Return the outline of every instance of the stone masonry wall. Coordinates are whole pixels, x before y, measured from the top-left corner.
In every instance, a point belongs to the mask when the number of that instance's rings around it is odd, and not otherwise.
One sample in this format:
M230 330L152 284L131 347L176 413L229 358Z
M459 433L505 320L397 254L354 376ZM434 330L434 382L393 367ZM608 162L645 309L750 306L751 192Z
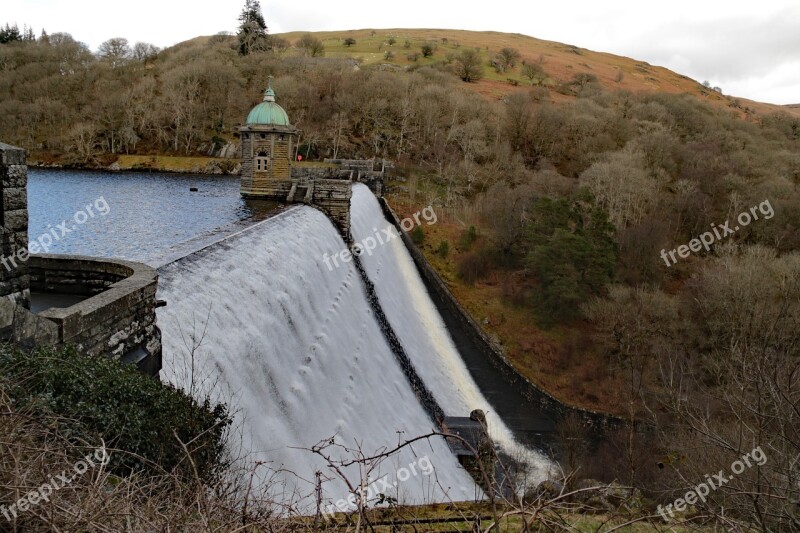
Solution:
M30 294L28 268L26 262L15 259L20 256L26 257L28 245L27 176L26 155L23 149L0 143L0 193L2 197L0 208L0 254L2 261L0 268L0 297L4 297L28 309Z
M31 288L34 292L83 295L92 296L102 293L116 283L135 273L133 269L120 263L93 261L89 263L72 261L66 257L59 257L53 260L46 260L44 256L34 256L30 270Z
M58 292L70 292L76 294L95 294L90 298L68 308L53 308L38 314L58 325L59 344L71 344L88 356L103 355L120 358L139 349L143 354L136 362L150 369L161 366L161 336L156 324L155 304L158 276L155 270L143 264L117 260L103 260L79 256L34 255L30 261L34 289L49 292L54 289Z
M347 243L350 239L350 202L352 195L352 185L350 181L318 179L314 181L314 190L312 199L312 203L322 209L331 219L344 237Z

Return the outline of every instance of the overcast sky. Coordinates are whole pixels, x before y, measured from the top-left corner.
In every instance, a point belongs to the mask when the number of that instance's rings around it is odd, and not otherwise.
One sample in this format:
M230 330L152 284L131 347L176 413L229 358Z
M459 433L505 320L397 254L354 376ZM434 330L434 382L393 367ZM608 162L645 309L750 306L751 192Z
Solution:
M530 0L457 1L409 0L398 2L355 0L318 0L290 1L260 0L271 32L359 29L364 28L442 28L512 32L618 54L661 65L700 81L708 80L728 94L779 104L800 103L800 5L795 0L727 1L676 0L655 3L644 0L560 0L545 2ZM107 38L119 36L164 47L200 35L209 35L222 31L234 31L244 0L137 0L125 2L112 0L1 0L0 21L32 25L36 32L68 32L94 49Z

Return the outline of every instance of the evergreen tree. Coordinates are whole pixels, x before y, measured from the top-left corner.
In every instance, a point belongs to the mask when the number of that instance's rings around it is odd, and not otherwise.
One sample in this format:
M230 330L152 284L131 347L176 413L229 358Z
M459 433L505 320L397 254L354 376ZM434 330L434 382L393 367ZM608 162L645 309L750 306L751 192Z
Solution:
M607 213L597 206L595 201L587 191L583 190L569 198L553 199L544 197L535 201L527 230L532 248L527 257L528 266L536 276L540 284L534 302L540 325L547 326L572 319L580 315L580 306L591 297L603 294L606 285L612 281L617 257L617 246L614 240L614 226L609 222Z
M267 50L270 48L268 30L265 20L262 13L259 0L246 0L245 5L239 17L240 24L238 33L239 45L239 54L246 55L256 51Z
M18 28L17 24L11 25L7 23L4 28L0 28L0 44L3 44L15 41L19 41L22 40L22 34Z

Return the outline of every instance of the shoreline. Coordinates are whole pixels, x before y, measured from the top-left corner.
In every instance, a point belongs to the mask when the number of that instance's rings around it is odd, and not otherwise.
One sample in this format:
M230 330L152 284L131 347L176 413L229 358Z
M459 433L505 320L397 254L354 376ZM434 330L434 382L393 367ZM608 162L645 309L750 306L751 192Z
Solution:
M121 155L109 163L94 160L82 163L66 162L60 162L58 158L48 157L41 154L32 154L28 162L28 167L40 169L93 171L118 172L148 172L182 174L197 174L213 176L239 176L241 165L238 159L195 156L184 156L150 155L146 156L132 155Z

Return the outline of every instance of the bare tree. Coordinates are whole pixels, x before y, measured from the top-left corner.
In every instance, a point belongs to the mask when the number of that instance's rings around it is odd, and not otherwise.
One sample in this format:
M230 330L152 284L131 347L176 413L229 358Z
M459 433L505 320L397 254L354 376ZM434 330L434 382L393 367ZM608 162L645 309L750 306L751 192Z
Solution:
M137 61L144 63L149 62L156 58L160 50L158 47L149 43L141 42L137 42L134 46L132 52L132 57Z
M481 64L480 55L475 49L467 48L462 50L460 54L456 57L455 62L456 73L464 82L474 82L480 80L483 76L483 68Z
M525 63L522 68L522 76L529 80L533 84L539 85L543 83L547 79L547 75L544 70L539 64L535 63Z
M131 58L131 51L128 40L120 37L116 37L103 42L99 47L98 51L101 58L109 63L113 69L125 64Z
M516 65L516 63L520 60L521 56L520 52L517 49L509 47L504 47L497 55L497 59L502 65L504 70L513 69Z
M303 49L306 55L312 57L322 57L325 53L325 47L321 40L320 40L309 33L305 33L297 42L297 47Z

